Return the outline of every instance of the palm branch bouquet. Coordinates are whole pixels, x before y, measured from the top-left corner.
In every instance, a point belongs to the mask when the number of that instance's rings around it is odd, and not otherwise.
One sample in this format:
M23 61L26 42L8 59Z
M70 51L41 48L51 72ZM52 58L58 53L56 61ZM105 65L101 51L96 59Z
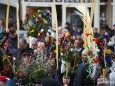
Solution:
M70 72L71 69L73 73L76 68L80 60L80 58L78 52L74 50L74 42L76 38L74 37L76 36L70 37L72 36L68 33L64 33L66 34L63 34L61 38L59 38L59 44L58 42L59 47L59 51L60 57L59 58L61 62L61 60L66 61L66 71ZM68 68L69 67L71 68Z
M41 51L41 54L37 60L38 61L34 60L29 60L31 61L30 64L27 65L27 63L28 63L30 62L24 63L23 64L23 60L18 71L18 81L23 85L28 85L29 83L33 83L33 84L37 82L41 82L43 79L43 78L47 77L51 77L52 76L51 73L51 65L49 57L48 59ZM27 61L30 59L34 59L31 57L27 57Z
M12 52L10 51L9 46L10 42L9 44L9 32L5 31L7 32L3 31L5 32L0 33L0 75L2 75L6 76L10 78L12 78L16 76L16 72L15 59L16 61L15 57L14 57Z

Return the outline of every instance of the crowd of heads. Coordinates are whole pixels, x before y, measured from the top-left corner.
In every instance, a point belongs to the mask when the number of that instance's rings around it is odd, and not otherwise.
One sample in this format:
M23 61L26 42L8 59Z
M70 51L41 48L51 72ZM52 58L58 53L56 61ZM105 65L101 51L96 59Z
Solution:
M90 52L90 54L87 58L87 52L88 50L86 49L84 49L84 42L82 36L83 32L83 28L81 27L76 26L78 25L73 25L73 27L70 23L66 22L68 23L65 23L65 27L64 28L60 27L59 27L58 31L59 29L59 39L64 35L67 33L69 33L71 37L73 36L75 37L74 46L74 50L78 50L76 51L79 52L82 63L83 62L88 62L89 58L92 58L93 57L93 53L92 51L88 51ZM37 38L34 38L30 41L32 42L31 47L33 51L33 52L30 50L28 50L30 45L29 44L25 38L20 38L19 43L19 48L23 58L21 58L22 62L25 64L30 65L33 60L33 58L31 57L32 58L27 58L25 57L30 57L30 56L36 57L38 53L36 52L41 52L41 50L44 54L47 50L47 41L38 41ZM17 43L16 23L15 24L14 19L12 15L9 19L9 35L8 33L9 43L8 45L11 51L12 48L12 52L15 52L15 55L12 56L16 56L17 53L15 51L19 50L17 49L18 43L17 45L18 41ZM99 33L99 29L95 27L96 28L93 28L94 39L95 38L99 38L103 36L104 34L108 34L110 38L114 36L115 36L115 24L114 24L112 29L109 28L108 25L103 25L101 30L102 30L102 34ZM69 84L70 82L70 77L65 75L63 75L62 81L64 82L62 83ZM4 31L5 27L4 29L4 23L2 19L0 19L0 32ZM49 54L51 57L54 56L51 60L53 63L56 63L56 60L54 53L50 52L50 54ZM68 52L69 50L71 45L70 42L68 42L65 47L66 51ZM42 86L50 86L50 85L46 84L45 79L42 84ZM114 55L115 53L113 53L112 58L115 63L115 55ZM53 39L55 43L55 36ZM51 79L46 79L46 81L50 80ZM22 28L22 26L19 27ZM1 85L3 84L1 83L0 83ZM113 51L115 50L114 48ZM59 86L61 85L56 85ZM55 32L54 30L53 32ZM49 84L51 84L50 82ZM23 52L25 53L22 53ZM53 86L53 83L52 85Z

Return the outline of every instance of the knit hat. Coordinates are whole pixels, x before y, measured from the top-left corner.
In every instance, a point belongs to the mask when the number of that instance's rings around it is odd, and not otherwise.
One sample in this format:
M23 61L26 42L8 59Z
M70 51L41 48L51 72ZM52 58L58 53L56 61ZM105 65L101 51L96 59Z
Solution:
M0 82L3 82L5 85L7 81L6 76L0 76Z
M19 85L16 85L15 81L13 80L8 80L7 82L7 86L17 86Z
M44 80L43 78L42 85L43 86L61 86L61 84L59 83L60 82L52 78L45 78Z

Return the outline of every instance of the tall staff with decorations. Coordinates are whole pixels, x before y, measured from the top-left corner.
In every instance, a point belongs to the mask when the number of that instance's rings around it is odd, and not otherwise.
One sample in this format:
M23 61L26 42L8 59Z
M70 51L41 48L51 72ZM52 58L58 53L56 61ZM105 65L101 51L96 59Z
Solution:
M94 38L92 28L92 24L94 13L95 8L96 4L96 0L92 0L91 3L91 13L89 16L88 10L86 6L86 0L85 0L85 4L84 5L83 0L80 0L81 4L82 5L75 7L82 13L79 13L79 14L81 18L84 23L84 28L83 39L85 43L84 47L87 48L88 48L88 50L92 49L92 51L97 53L98 45L97 47L97 42L100 42L98 40ZM102 73L103 77L103 83L105 81L106 77L106 67L105 54L105 50L102 52L100 53L104 53L104 60L105 68L102 68L102 69L103 75ZM88 67L89 76L91 74L91 70L89 65L89 69ZM90 57L89 59L90 66L91 64L92 60ZM96 55L95 54L94 59L97 59Z

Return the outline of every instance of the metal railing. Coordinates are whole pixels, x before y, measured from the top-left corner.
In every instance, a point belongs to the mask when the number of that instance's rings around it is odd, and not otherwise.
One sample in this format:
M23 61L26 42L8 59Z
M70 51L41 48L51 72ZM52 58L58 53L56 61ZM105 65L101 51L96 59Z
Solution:
M60 2L64 1L66 3L80 3L81 0L24 0L24 1L29 2ZM91 3L92 0L86 0L86 3ZM100 2L107 2L107 0L100 0ZM85 2L85 0L83 0L81 1Z
M32 2L54 2L52 1L58 2L62 2L63 0L25 0L23 1ZM65 0L63 1L67 3L73 2L76 3L74 2L79 3L80 3L80 0ZM87 3L90 3L92 1L90 0L86 0ZM82 1L85 2L85 0Z
M53 2L53 0L24 0L27 2Z
M64 2L70 2L68 3L72 2L75 3L80 3L81 0L68 0L64 0ZM90 0L86 0L86 3L90 3L92 1ZM83 0L81 1L85 2L85 0Z

